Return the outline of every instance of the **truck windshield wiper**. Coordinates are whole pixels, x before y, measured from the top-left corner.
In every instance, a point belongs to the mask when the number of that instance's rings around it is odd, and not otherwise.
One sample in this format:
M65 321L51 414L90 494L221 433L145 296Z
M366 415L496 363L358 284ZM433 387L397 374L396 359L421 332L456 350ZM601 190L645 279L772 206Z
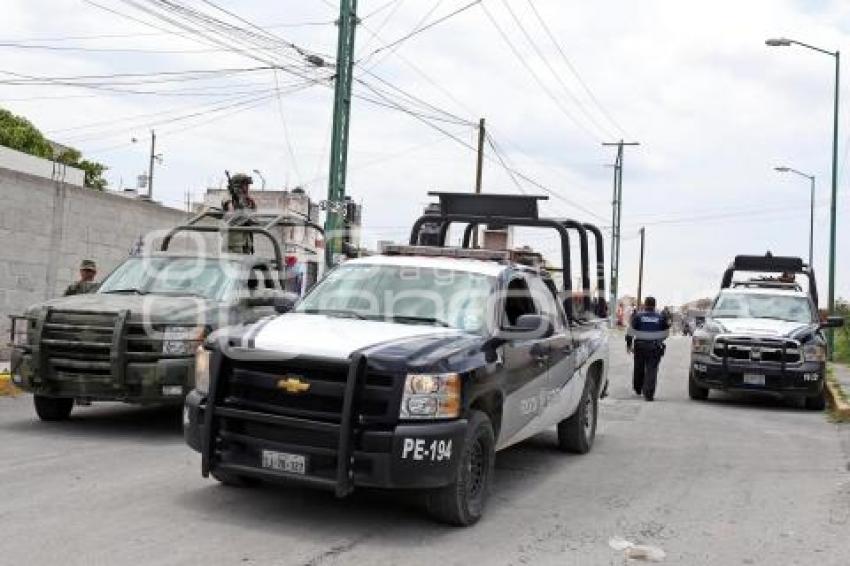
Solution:
M353 310L339 309L305 309L299 312L310 314L322 314L331 316L348 317L366 320L367 317Z
M131 293L139 295L144 295L148 292L138 289L111 289L113 290L101 291L102 294L108 294L127 293Z
M447 322L431 317L414 316L404 315L393 315L389 317L395 322L408 323L417 323L430 324L445 327L451 326Z

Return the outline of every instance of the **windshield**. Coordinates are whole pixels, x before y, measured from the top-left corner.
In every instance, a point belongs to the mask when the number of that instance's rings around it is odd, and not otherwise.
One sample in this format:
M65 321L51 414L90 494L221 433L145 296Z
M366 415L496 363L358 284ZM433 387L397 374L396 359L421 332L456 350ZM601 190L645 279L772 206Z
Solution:
M238 272L238 263L211 258L186 258L149 257L128 259L109 275L99 288L98 293L105 294L164 294L196 296L212 300L220 300L229 287L229 282L235 279Z
M495 278L475 273L420 267L358 264L340 266L325 277L297 307L296 312L337 316L347 316L375 320L384 320L406 324L423 324L461 329L470 332L483 333L486 327L487 302L495 285Z
M809 323L814 320L810 301L804 297L780 295L733 293L726 293L719 297L712 311L712 316L716 318L757 318L774 319L804 323Z

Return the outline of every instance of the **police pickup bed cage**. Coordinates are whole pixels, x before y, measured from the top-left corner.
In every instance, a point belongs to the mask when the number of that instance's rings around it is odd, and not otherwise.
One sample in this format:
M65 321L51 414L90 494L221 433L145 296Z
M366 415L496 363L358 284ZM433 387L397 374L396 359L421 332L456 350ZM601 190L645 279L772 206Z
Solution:
M194 350L204 334L227 325L253 321L272 312L290 307L296 298L283 290L286 277L282 243L274 232L277 227L310 226L322 233L322 228L299 216L272 212L248 212L227 214L218 209L205 209L184 224L176 226L166 233L157 251L139 257L131 256L106 278L99 293L59 298L29 307L25 314L11 316L12 378L17 386L34 393L35 409L43 420L62 420L69 417L74 404L87 404L93 401L123 401L131 403L180 402L192 385ZM226 296L182 295L178 292L159 293L156 289L108 289L110 278L126 267L143 275L138 281L149 280L167 266L196 261L202 266L217 264L221 273L220 287L230 289ZM249 254L181 252L169 251L174 236L186 233L219 233L225 237L232 232L266 237L270 243L271 257ZM251 287L252 276L261 268L266 280L255 289Z
M814 270L797 257L777 256L768 253L763 256L737 255L724 273L719 294L704 327L694 334L688 392L693 400L705 400L712 389L772 392L788 397L803 398L808 408L818 410L824 408L823 384L827 354L823 328L842 326L843 318L830 316L821 322L818 310L818 292ZM737 279L743 273L760 274L753 277ZM805 289L797 277L802 275L806 282Z
M389 246L384 255L345 262L338 269L358 265L392 264L394 256L404 256L405 265L440 265L439 269L452 269L451 261L429 262L427 258L470 260L500 265L474 268L493 275L513 268L544 280L544 272L521 265L523 258L514 252L471 248L472 232L478 226L522 226L552 229L558 234L561 246L562 290L546 290L562 300L568 326L587 326L587 338L561 341L557 355L572 368L561 386L534 390L521 402L514 398L518 375L510 386L493 374L494 351L509 340L439 328L406 327L406 338L386 339L387 327L355 315L336 319L326 334L318 333L299 311L208 339L198 358L198 388L187 396L183 423L187 443L202 454L201 472L232 486L258 480L289 481L330 490L342 498L357 486L418 489L442 493L464 473L458 463L471 425L471 415L486 411L501 447L526 438L550 408L556 411L558 398L567 390L576 396L569 414L561 414L551 426L570 419L571 435L561 443L565 450L588 452L595 432L596 399L607 383L607 349L605 317L603 236L597 227L571 220L539 218L536 203L544 197L431 193L439 198L440 211L420 217L412 226L409 245ZM402 400L408 393L405 379L415 372L434 372L439 367L442 375L454 375L463 391L450 394L439 403L456 404L457 414L436 420L404 418ZM469 524L478 519L481 510L461 510L443 502L433 514L454 524ZM577 234L581 265L581 293L572 292L570 232ZM519 361L545 377L547 354L536 349ZM446 237L451 223L467 223L461 248L445 247ZM595 238L597 294L591 296L588 233ZM437 245L421 245L425 226L438 229ZM327 351L341 350L343 337L360 345L331 356ZM522 431L504 432L521 418L527 421ZM489 480L488 463L483 461L481 486ZM303 341L304 323L313 334L312 343ZM517 414L502 416L502 402ZM302 344L287 351L286 344ZM374 341L365 335L377 331Z

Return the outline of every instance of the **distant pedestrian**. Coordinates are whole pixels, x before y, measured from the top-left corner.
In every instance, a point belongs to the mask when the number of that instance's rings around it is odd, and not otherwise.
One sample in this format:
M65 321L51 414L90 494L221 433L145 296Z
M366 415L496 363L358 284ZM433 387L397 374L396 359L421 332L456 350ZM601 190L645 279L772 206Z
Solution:
M633 387L636 394L644 396L647 401L652 401L655 395L657 380L658 368L665 349L664 340L669 336L670 320L666 312L659 313L656 309L656 301L654 297L646 297L643 308L632 315L626 337L627 352L634 354Z
M64 296L92 293L98 289L99 284L94 281L97 273L96 265L94 261L89 259L85 259L80 263L79 274L80 277L78 281L70 285L64 292Z

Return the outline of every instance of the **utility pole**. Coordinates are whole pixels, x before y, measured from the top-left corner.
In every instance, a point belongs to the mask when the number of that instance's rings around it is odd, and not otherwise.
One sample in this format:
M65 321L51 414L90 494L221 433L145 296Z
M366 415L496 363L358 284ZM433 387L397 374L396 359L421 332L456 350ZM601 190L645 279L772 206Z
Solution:
M148 177L148 198L152 200L152 194L154 174L154 165L156 156L155 147L156 139L155 130L151 129L151 140L150 155Z
M477 159L476 176L475 193L480 195L482 187L483 166L484 148L486 133L485 119L481 118L479 122L478 135L478 146ZM479 231L477 226L473 232L472 247L477 249L478 245Z
M644 266L645 244L645 227L641 227L639 231L640 235L640 249L639 272L637 294L637 302L638 308L642 303L642 292L643 276Z
M611 251L610 300L609 309L612 325L615 321L617 307L619 272L621 229L622 187L623 153L624 146L638 146L640 142L627 142L621 141L601 144L605 146L617 146L617 152L614 167L614 183L612 205L612 240Z
M340 0L340 14L338 22L338 37L333 116L327 208L325 227L325 257L328 268L334 264L335 254L342 251L342 240L340 232L344 224L344 208L346 189L347 155L348 151L355 34L357 22L357 0Z

